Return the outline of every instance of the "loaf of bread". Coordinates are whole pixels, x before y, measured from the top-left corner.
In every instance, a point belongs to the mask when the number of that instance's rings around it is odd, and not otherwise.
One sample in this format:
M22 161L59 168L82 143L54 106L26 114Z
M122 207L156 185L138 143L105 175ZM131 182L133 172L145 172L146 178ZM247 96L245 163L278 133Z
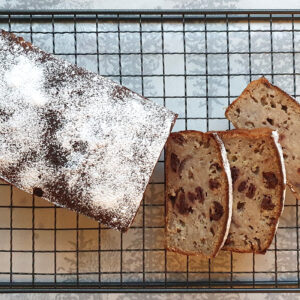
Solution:
M261 128L250 130L234 130L219 132L218 133L225 146L231 170L233 189L233 206L232 219L228 236L223 249L228 251L264 253L270 245L273 239L283 207L285 192L285 171L281 147L278 142L278 136L277 132L267 128Z
M226 239L230 224L232 208L232 191L230 169L226 156L226 152L222 142L216 133L205 133L194 131L182 131L184 132L172 133L167 141L165 166L166 174L166 246L168 250L178 252L189 255L203 255L207 257L214 257L222 247Z
M237 128L250 128L268 127L279 132L279 141L282 147L285 161L287 176L287 183L291 189L299 198L300 194L300 149L299 145L300 135L300 105L293 98L277 87L271 84L267 79L263 77L250 83L242 93L226 110L226 116L233 124Z
M133 220L152 172L167 139L176 117L174 113L111 81L46 53L15 35L2 31L0 37L0 177L6 181L29 193L42 197L61 207L65 207L93 218L112 228L126 230Z

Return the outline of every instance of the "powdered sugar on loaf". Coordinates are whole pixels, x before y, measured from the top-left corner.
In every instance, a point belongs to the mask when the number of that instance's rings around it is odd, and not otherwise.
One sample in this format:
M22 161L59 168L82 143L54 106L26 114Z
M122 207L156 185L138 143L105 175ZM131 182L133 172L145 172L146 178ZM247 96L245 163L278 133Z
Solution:
M58 59L5 32L0 35L0 177L28 192L33 193L61 206L83 213L111 227L125 230L133 220L154 167L171 129L176 115L164 108L107 79Z
M4 73L4 79L8 86L16 97L25 101L29 101L33 105L44 105L47 100L46 96L43 90L43 83L44 77L42 68L32 64L29 59L22 55L21 55L16 58L14 65Z

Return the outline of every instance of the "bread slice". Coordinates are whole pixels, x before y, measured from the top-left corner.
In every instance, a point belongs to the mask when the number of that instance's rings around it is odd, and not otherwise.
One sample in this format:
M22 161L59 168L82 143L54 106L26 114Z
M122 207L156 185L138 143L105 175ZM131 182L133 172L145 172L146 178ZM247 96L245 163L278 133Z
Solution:
M293 192L300 197L300 149L299 145L300 135L300 105L291 97L279 88L272 84L264 77L250 83L243 92L227 109L225 115L233 124L237 128L249 128L268 127L279 132L279 141L282 147L285 161L287 176L287 183Z
M207 257L214 257L222 247L226 239L230 225L232 206L232 190L230 168L226 156L226 152L222 142L216 133L205 133L194 131L182 131L184 132L172 133L167 141L165 166L166 172L166 237L167 249L173 251L189 255L203 255Z
M285 172L281 148L277 141L277 132L267 128L249 130L235 130L220 132L218 134L224 143L231 169L233 189L233 206L232 219L228 236L223 249L228 251L264 253L270 245L273 239L283 207L285 192Z

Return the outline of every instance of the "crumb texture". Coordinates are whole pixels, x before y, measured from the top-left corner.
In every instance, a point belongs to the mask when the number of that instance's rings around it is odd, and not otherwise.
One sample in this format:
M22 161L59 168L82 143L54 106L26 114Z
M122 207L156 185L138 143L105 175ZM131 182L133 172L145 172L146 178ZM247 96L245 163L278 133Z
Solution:
M230 170L225 170L221 152L221 148L220 143L213 134L190 131L172 133L167 142L166 159L166 175L167 183L166 197L167 217L167 245L168 249L188 254L200 254L210 257L214 257L221 247L223 242L226 238L226 229L230 221L229 206L229 192Z
M109 80L64 61L44 52L19 38L3 31L0 36L0 174L2 178L23 190L44 198L62 207L66 207L94 218L113 228L126 229L133 220L154 167L167 138L175 118L175 114L160 106Z
M233 187L233 205L232 220L228 236L223 249L226 250L240 252L251 252L262 253L266 251L273 239L282 210L285 192L284 171L281 164L280 155L273 137L272 129L257 129L255 130L236 130L221 132L218 133L224 143L231 168Z
M237 100L232 103L226 111L226 117L238 128L252 128L267 127L278 131L279 137L279 143L281 144L286 168L287 179L287 183L296 194L300 197L300 149L298 143L300 136L300 105L287 94L277 87L272 85L265 77L258 80L251 82Z

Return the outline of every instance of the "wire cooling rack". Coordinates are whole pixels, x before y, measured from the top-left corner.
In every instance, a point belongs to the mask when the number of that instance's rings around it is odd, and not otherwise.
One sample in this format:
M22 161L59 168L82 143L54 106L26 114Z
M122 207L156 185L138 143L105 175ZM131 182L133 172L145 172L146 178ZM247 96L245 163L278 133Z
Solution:
M296 98L300 97L300 46L300 11L182 11L156 11L0 11L0 22L2 28L21 36L45 50L121 83L158 103L166 106L179 114L174 130L193 129L204 130L223 130L232 127L224 117L224 110L231 101L239 95L248 82L263 75ZM22 192L4 183L0 185L0 292L94 291L113 292L189 292L204 291L208 292L245 291L299 291L299 224L298 201L289 193L276 237L265 255L242 254L223 252L216 258L209 260L166 252L164 248L164 172L162 155L157 165L134 223L127 233L122 233L106 228L87 218L64 209L58 208L41 199Z

